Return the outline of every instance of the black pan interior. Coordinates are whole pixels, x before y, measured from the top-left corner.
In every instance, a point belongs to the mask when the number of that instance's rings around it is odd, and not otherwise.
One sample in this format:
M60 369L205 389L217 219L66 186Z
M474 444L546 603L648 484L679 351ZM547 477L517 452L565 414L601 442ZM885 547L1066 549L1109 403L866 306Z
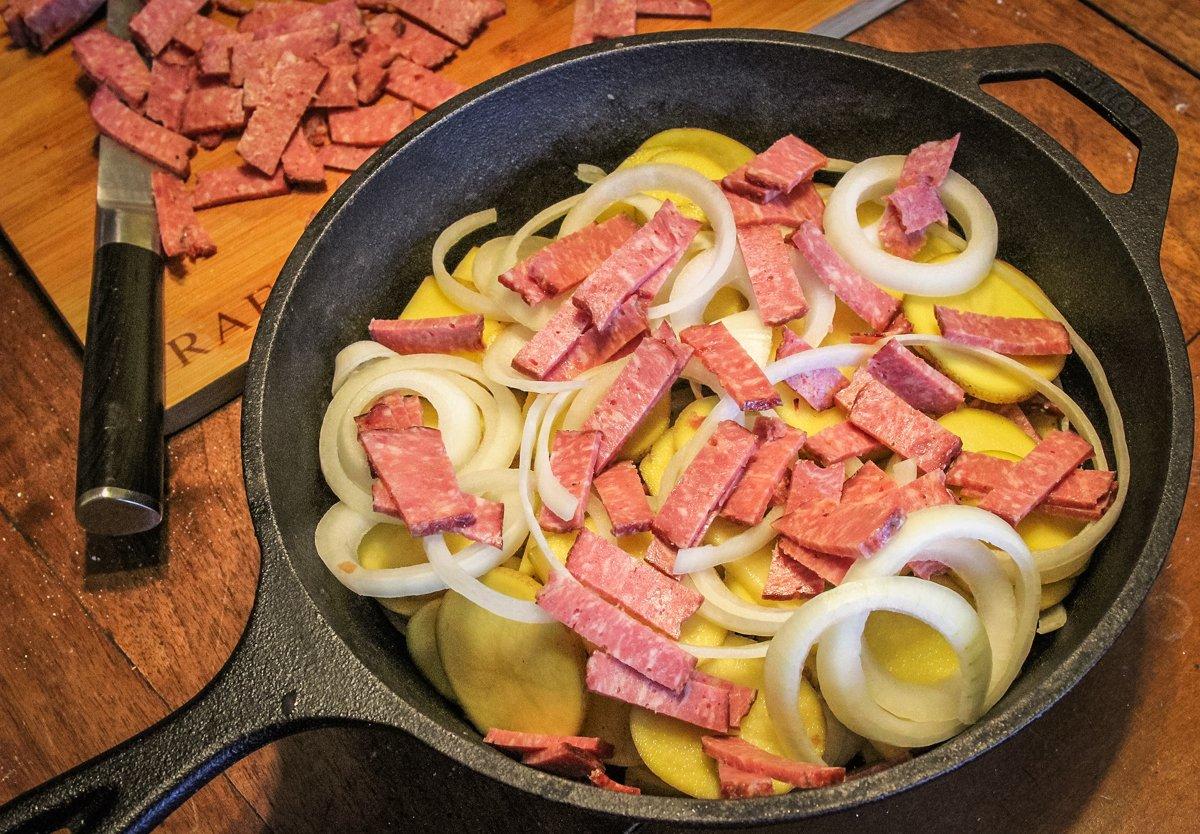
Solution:
M853 159L906 151L919 142L963 132L955 168L984 191L999 218L1001 255L1029 273L1064 311L1105 364L1125 417L1134 467L1128 505L1070 600L1068 626L1040 644L1025 674L987 720L936 753L948 770L996 741L1048 706L1095 660L1078 651L1126 584L1161 504L1171 446L1172 394L1164 335L1174 324L1159 321L1147 284L1094 197L1096 186L985 109L940 85L892 67L882 53L806 37L759 34L647 43L592 55L524 76L408 132L390 146L387 158L357 175L318 217L284 270L267 315L271 331L261 394L261 455L268 503L290 565L322 614L365 665L403 699L452 732L469 729L414 671L400 640L375 604L345 591L327 572L313 550L313 527L335 499L322 482L317 457L317 438L337 350L364 335L369 318L395 315L429 269L431 243L442 227L472 211L498 206L501 232L510 232L540 208L583 187L572 176L578 162L610 167L650 134L669 127L696 126L722 131L757 149L792 131L833 156ZM807 813L823 805L817 795L798 792L781 799L715 810L709 819L765 819ZM673 816L671 801L646 799L642 804L613 806L630 813ZM1103 422L1076 366L1067 375L1072 389Z

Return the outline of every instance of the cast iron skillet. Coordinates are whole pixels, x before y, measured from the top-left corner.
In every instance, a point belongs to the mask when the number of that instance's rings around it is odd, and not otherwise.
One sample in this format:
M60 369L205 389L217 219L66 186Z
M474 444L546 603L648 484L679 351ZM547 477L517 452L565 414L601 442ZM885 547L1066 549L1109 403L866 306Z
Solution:
M0 829L54 827L73 820L102 831L153 826L218 771L264 743L299 730L337 722L363 722L402 729L462 764L505 784L581 808L634 818L702 824L757 824L796 819L878 799L950 771L1014 734L1053 704L1097 661L1131 617L1164 561L1183 504L1192 440L1192 399L1185 343L1159 268L1159 251L1177 145L1169 127L1127 91L1064 48L1035 46L897 55L850 43L784 32L716 30L630 38L621 46L588 46L536 62L483 84L419 121L387 145L336 192L299 241L273 290L253 346L244 403L243 448L246 483L263 559L258 595L246 632L225 668L196 699L139 736L14 801L0 813ZM834 156L853 159L906 151L921 141L964 132L955 168L981 188L995 208L1001 232L1000 253L1033 275L1101 356L1126 419L1134 470L1125 511L1071 598L1069 625L1040 643L1022 678L984 720L931 752L881 774L831 788L751 801L723 802L613 794L534 771L481 744L477 733L421 679L377 605L347 592L327 572L313 550L314 525L333 500L318 471L317 438L337 350L364 335L368 318L395 314L428 268L435 233L467 212L498 205L504 230L513 230L536 210L581 187L572 174L580 160L610 166L650 134L678 125L709 126L760 148L792 131ZM1141 149L1133 187L1128 194L1110 194L1043 132L980 90L980 81L1052 78L1113 123ZM1071 362L1066 384L1082 396L1082 372Z

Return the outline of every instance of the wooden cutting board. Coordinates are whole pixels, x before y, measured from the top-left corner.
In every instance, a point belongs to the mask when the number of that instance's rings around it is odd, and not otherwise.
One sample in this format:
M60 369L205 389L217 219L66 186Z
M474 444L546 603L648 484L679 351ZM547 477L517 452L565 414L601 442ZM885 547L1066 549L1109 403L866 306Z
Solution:
M44 57L8 47L0 55L0 226L53 305L81 343L85 335L91 269L96 179L95 132L87 110L86 87L65 43ZM327 189L204 210L199 216L218 244L217 256L196 263L172 264L164 281L167 431L180 429L240 393L243 367L263 304L284 261L310 218L347 175L329 172ZM573 17L572 0L509 0L509 11L442 71L448 76L470 86L516 66L567 47ZM898 4L901 0L715 0L713 22L639 18L638 32L711 26L772 28L805 31L827 21L828 33L842 35ZM192 163L192 173L238 163L232 140L211 152L200 150ZM216 15L224 23L232 25L234 19Z

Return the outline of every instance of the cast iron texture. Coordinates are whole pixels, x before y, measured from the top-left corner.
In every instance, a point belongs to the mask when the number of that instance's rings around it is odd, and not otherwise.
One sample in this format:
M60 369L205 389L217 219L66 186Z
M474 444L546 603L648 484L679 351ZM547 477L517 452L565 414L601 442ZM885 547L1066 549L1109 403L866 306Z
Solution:
M324 723L365 722L402 729L453 759L502 783L584 809L631 818L713 825L747 825L793 820L877 800L948 772L1011 736L1047 709L1084 675L1124 628L1161 567L1182 508L1193 439L1190 373L1178 321L1159 269L1159 252L1177 144L1169 128L1127 91L1070 52L1050 45L904 55L802 34L750 30L712 31L637 37L559 54L496 78L426 116L387 145L337 191L300 239L273 290L253 346L244 404L243 449L246 483L263 557L259 592L247 631L225 669L193 702L139 737L24 796L0 812L0 829L84 819L97 830L150 827L223 767L270 739ZM538 208L581 188L572 173L581 160L610 167L649 134L682 124L713 128L759 148L792 131L834 156L852 159L907 151L917 143L963 131L955 168L985 192L999 217L1001 254L1033 275L1101 356L1124 414L1134 465L1126 510L1071 597L1069 625L1042 642L1013 689L981 722L934 750L881 774L830 788L748 802L622 796L534 771L481 744L477 733L422 680L377 604L349 593L330 576L314 552L314 526L334 499L321 480L316 449L335 353L364 334L370 317L395 315L428 269L432 240L445 225L470 212L498 205L502 231L511 231ZM1141 149L1132 191L1112 195L1042 131L980 90L979 82L1051 77L1106 117ZM1066 384L1099 416L1072 362Z

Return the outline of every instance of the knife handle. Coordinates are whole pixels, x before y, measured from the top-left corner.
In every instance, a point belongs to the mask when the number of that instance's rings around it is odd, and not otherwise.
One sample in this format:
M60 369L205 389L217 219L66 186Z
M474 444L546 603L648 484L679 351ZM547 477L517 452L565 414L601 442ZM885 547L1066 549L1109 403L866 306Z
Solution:
M107 242L95 251L84 359L76 481L76 519L90 532L103 535L123 535L147 531L161 522L164 469L163 414L164 385L162 287L164 260L159 253L131 243Z

